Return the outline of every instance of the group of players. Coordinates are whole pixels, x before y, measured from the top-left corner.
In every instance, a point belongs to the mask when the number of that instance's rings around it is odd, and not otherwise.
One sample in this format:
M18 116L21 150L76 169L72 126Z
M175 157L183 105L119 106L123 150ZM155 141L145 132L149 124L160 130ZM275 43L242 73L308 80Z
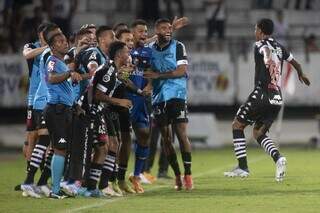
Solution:
M28 95L27 136L24 153L28 163L26 180L16 188L23 190L23 195L38 198L43 196L59 199L77 195L89 197L112 196L121 196L125 193L145 193L139 179L149 152L150 124L150 113L162 134L162 146L175 175L175 190L192 190L193 184L191 173L191 147L186 133L187 123L187 56L184 44L172 38L173 31L186 25L187 18L170 20L160 18L155 24L155 35L148 38L147 23L143 20L135 20L130 28L124 24L119 24L114 28L107 26L96 27L92 24L83 25L76 34L73 42L69 42L59 27L53 23L43 23L38 28L39 40L34 43L26 44L22 53L28 62L30 82ZM129 178L131 186L125 180L131 146L131 128L134 132L136 139L134 172ZM176 153L172 144L172 131L174 131L179 141L185 171L182 177ZM41 167L41 175L37 184L34 183L35 173ZM51 177L51 190L47 183ZM148 105L152 105L152 110L149 109Z
M39 198L43 195L58 199L79 195L88 197L113 196L121 196L125 193L145 193L140 181L140 175L149 152L150 126L150 116L155 121L162 135L162 147L175 176L175 190L193 190L193 183L191 173L191 149L186 130L188 121L187 112L187 56L185 46L180 42L172 38L173 31L186 25L186 18L171 21L164 19L158 19L155 24L155 36L148 38L146 21L138 20L133 22L130 29L124 24L119 24L115 29L107 26L84 25L76 34L74 44L69 46L66 38L57 25L53 23L43 23L38 27L39 41L25 46L23 53L28 61L30 72L30 83L28 99L28 117L27 121L28 137L25 153L28 163L27 176L23 184L17 186L23 191L23 195ZM276 181L282 181L286 171L286 158L282 156L272 140L266 135L276 117L282 104L281 83L282 66L284 61L288 61L297 71L300 81L307 85L311 84L299 64L288 51L271 36L273 32L273 22L268 19L262 19L257 22L255 30L256 41L254 50L255 64L255 80L254 89L236 115L232 126L234 149L238 164L236 168L224 174L228 177L249 177L244 129L248 125L254 124L253 135L257 141L273 159L276 164ZM129 177L132 187L128 185L125 179L132 139L130 133L132 127L136 136L134 174ZM184 174L182 178L172 141L172 131L177 135L184 167ZM39 168L43 168L38 183L34 185L34 175ZM151 97L152 113L148 109L148 97ZM51 190L47 182L51 176Z

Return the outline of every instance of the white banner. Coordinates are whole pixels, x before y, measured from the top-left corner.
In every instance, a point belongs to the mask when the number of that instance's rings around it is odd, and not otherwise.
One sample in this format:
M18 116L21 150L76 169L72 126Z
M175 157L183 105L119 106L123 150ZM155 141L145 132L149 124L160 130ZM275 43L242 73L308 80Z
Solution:
M188 83L188 100L190 104L197 105L207 105L211 104L232 105L234 101L234 76L233 65L231 61L229 61L229 54L209 54L199 54L193 53L195 54L189 54L188 59L189 60L188 73L189 78Z
M27 65L25 61L22 56L16 55L2 55L0 58L0 107L15 107L26 106L27 78L27 69Z

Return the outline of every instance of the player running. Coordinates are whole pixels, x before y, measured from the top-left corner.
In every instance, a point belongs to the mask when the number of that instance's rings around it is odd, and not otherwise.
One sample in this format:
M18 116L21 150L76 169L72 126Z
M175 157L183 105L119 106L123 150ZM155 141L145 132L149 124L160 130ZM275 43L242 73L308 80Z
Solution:
M254 124L253 132L253 136L261 146L272 158L276 165L276 170L275 177L276 181L282 181L285 175L287 162L286 158L282 156L272 140L266 135L273 122L276 118L283 102L281 90L281 79L283 62L287 61L296 69L300 82L310 86L309 80L303 72L300 65L288 51L271 36L273 32L274 26L272 20L268 19L260 19L255 26L255 33L256 41L254 50L255 66L255 76L254 89L244 104L239 109L235 117L232 125L233 133L233 141L235 154L238 161L238 166L231 171L223 173L228 177L249 177L249 172L246 154L246 144L244 130L246 126Z

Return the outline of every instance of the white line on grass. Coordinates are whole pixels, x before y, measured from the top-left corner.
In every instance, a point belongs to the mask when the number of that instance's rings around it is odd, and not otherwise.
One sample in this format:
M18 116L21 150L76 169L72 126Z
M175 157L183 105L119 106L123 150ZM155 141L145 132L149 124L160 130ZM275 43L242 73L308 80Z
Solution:
M105 200L95 203L72 209L64 211L62 212L66 212L70 213L75 212L79 212L88 209L92 208L96 208L101 207L109 203L112 203L123 200L130 197L120 197L122 198L109 199ZM234 166L235 165L234 163L221 167L217 168L207 171L193 175L193 178L198 178L206 175L213 174L220 172L226 169L227 168ZM267 155L262 155L264 156L261 156L249 161L250 164L256 163L267 158ZM168 185L162 185L160 186L154 186L153 188L146 190L145 191L145 192L149 192L154 191L161 188L168 187Z

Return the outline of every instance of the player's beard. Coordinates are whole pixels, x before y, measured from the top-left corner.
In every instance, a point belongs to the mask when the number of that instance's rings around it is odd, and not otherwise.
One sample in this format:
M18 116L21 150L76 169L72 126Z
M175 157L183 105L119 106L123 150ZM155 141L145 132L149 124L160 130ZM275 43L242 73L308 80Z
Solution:
M158 40L159 44L165 44L169 42L170 42L171 38L171 36L169 37L165 35L158 34Z

